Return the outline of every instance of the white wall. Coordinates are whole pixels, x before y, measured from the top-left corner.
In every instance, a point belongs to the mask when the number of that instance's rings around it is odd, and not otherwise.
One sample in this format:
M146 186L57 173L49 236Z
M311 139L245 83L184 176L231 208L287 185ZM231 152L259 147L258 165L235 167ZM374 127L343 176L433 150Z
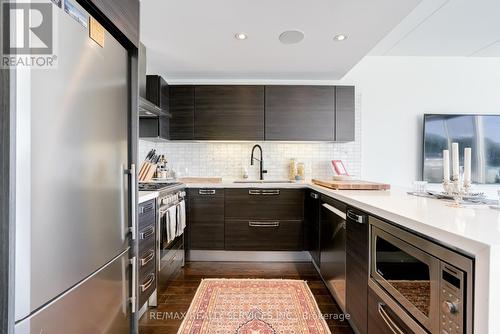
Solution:
M411 185L413 181L420 177L421 169L422 123L423 113L473 113L500 114L500 58L435 58L413 57L365 57L342 81L355 84L361 97L361 117L363 121L361 140L362 177L371 180L385 181L395 185Z

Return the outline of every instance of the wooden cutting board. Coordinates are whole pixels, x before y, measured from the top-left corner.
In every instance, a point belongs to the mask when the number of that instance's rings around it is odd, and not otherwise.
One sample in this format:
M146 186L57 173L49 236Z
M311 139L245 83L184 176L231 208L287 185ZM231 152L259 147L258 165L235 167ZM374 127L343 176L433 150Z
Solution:
M220 183L222 182L222 178L218 177L186 177L182 178L179 178L178 180L183 183Z
M388 184L379 183L367 181L357 180L348 180L342 181L328 180L314 179L311 181L315 184L325 187L337 190L386 190L390 189L390 185Z

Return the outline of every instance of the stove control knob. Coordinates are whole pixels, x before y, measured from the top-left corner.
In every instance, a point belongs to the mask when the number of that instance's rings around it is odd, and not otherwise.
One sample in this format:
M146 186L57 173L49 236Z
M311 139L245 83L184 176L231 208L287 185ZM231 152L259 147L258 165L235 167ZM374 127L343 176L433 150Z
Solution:
M451 314L456 314L458 311L458 307L457 303L454 303L450 301L445 301L443 304L443 309L447 312Z

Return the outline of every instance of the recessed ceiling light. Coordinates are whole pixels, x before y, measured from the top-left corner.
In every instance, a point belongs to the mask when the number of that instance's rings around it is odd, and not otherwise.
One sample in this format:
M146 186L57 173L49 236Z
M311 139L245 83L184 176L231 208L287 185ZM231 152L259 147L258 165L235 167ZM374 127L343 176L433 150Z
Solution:
M247 37L247 34L243 33L236 33L235 36L235 38L239 40L243 40L247 39L248 35Z
M343 34L338 34L334 36L334 40L337 41L343 41L347 39L347 35Z
M284 44L295 44L301 42L304 38L304 34L302 31L296 30L288 30L290 31L285 31L279 35L279 40Z

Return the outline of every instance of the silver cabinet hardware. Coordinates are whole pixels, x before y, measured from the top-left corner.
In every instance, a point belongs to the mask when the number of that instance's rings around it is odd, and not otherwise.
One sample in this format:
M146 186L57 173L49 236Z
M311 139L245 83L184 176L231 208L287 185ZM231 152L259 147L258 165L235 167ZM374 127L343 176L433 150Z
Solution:
M347 217L345 213L338 209L326 203L323 203L322 206L343 219L346 220Z
M249 192L249 195L278 195L280 194L280 190L278 189L251 189L247 192Z
M277 222L263 222L251 221L248 223L249 227L279 227L280 223L276 221Z
M310 193L310 197L314 199L319 199L319 195L316 193Z
M155 275L156 274L152 273L148 275L150 278L144 284L140 285L141 292L143 292L150 288L153 283L155 279Z
M280 194L280 190L278 189L263 189L262 191L262 195L278 195Z
M385 304L379 302L378 305L378 311L380 315L386 324L393 334L405 334L389 316L385 310L384 308Z
M146 231L140 232L140 240L148 238L153 235L155 231L155 227L153 226L149 226Z
M134 313L136 312L136 302L137 304L136 297L136 290L137 274L136 261L136 257L134 257L130 259L131 269L131 295L130 299L131 307L131 312Z
M355 214L353 211L349 210L347 210L347 217L350 220L354 221L360 224L364 224L365 223L364 218L362 215Z
M146 265L148 263L154 258L155 254L155 250L153 249L151 249L148 254L148 255L140 259L140 263L141 267Z
M213 195L217 192L216 191L215 189L199 189L198 193L200 194L198 195Z

